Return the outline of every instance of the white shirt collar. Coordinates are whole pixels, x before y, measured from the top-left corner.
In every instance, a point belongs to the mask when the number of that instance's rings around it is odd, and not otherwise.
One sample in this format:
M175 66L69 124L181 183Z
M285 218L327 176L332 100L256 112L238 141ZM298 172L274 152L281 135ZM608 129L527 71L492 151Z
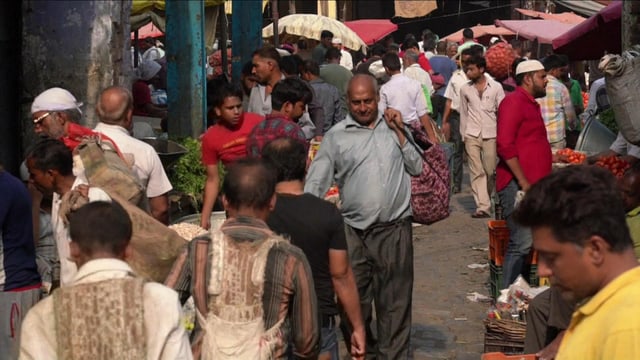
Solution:
M90 282L88 278L95 274L102 272L120 272L124 275L129 274L133 276L134 272L126 262L115 258L105 258L101 259L91 260L80 267L73 279L73 284L77 283Z
M99 131L102 129L110 129L116 131L118 131L126 135L130 135L128 131L123 127L119 125L115 125L103 123L104 122L99 122L96 126L94 130Z

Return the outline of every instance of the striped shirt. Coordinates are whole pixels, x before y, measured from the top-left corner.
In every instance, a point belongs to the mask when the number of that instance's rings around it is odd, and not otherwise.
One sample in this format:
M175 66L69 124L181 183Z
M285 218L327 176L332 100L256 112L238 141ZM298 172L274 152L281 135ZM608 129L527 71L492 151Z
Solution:
M565 139L565 128L573 129L576 125L576 121L577 117L572 103L569 91L563 83L551 75L547 75L548 82L546 88L546 96L537 100L540 105L542 115L547 132L547 136L550 144L558 143Z
M269 329L287 316L279 335L282 339L274 353L276 359L285 358L290 351L299 359L315 358L319 350L319 324L317 302L311 270L304 254L300 249L287 243L272 247L267 258L264 277L263 302L263 317L265 329ZM206 315L208 301L206 293L209 281L211 262L209 246L209 239L198 238L193 240L178 258L166 281L166 285L176 290L184 303L192 294L197 309ZM239 217L227 220L220 228L226 239L241 242L249 242L260 241L273 234L264 221L248 217ZM200 337L199 329L196 329L195 342ZM197 276L196 273L204 275L204 283L201 276ZM289 344L293 344L293 348L289 349Z

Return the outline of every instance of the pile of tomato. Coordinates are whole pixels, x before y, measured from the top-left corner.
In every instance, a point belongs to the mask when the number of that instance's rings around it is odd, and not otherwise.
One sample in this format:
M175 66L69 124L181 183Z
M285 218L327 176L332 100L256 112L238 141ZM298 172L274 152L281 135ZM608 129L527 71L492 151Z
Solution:
M586 154L567 148L556 151L558 152L557 153L557 154L566 156L568 163L575 164L581 164L585 162L586 160Z
M589 99L589 93L587 92L582 92L583 108L586 109L588 105Z
M622 178L625 171L631 166L628 162L616 156L609 156L607 157L601 157L596 163L596 165L607 169L612 172L614 176L618 178Z

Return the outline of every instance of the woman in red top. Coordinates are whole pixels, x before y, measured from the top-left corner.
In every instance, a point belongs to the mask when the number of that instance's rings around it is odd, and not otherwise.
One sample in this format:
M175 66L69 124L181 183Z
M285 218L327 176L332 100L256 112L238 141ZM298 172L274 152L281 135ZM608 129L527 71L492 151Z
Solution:
M218 169L219 160L226 166L238 159L246 156L246 139L254 127L263 120L262 116L252 113L244 113L242 106L242 89L227 84L216 90L213 100L213 105L217 123L209 128L202 138L202 160L206 168L207 176L204 193L203 206L201 214L201 226L208 230L210 226L210 216L220 188L220 179Z

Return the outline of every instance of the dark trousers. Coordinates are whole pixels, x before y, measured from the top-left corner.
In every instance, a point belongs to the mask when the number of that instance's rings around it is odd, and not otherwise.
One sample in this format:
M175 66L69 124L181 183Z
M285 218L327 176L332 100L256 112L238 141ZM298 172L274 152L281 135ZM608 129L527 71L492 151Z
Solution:
M562 330L566 330L569 325L573 311L574 306L563 299L560 294L557 288L552 287L538 295L530 301L526 317L526 332L524 348L524 354L530 354L535 353L541 350L551 343Z
M367 359L405 359L409 358L413 277L413 256L412 229L410 217L389 223L376 224L365 230L354 229L346 224L345 230L350 260L358 289L367 338ZM342 314L341 326L348 350L350 348L351 330L348 326L346 315ZM373 336L371 329L372 315L372 302L375 303L377 337Z
M456 110L452 110L449 117L450 129L450 142L454 143L452 178L452 187L455 192L459 192L462 186L463 168L463 159L464 145L462 137L460 133L460 115Z

